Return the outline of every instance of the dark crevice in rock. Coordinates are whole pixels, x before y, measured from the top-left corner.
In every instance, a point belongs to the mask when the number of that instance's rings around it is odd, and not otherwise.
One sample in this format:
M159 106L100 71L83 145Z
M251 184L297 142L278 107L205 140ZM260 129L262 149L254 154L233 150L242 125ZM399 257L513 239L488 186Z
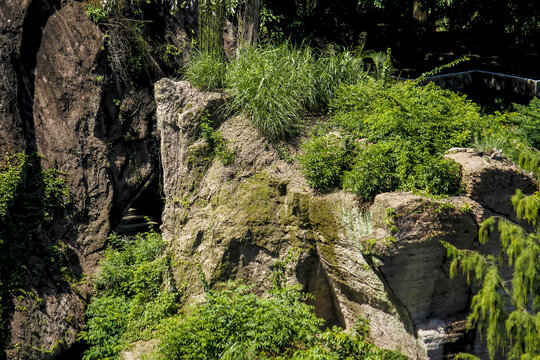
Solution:
M128 204L123 212L120 222L114 227L114 231L119 234L132 235L142 231L147 231L151 227L157 230L161 222L162 213L165 205L162 192L162 183L158 175L154 174Z
M29 152L37 150L35 135L34 116L33 108L34 104L35 78L35 71L37 60L37 54L41 44L42 36L42 31L48 20L61 6L60 0L34 0L29 5L23 25L21 46L19 59L14 63L14 67L17 71L18 79L18 101L19 115L23 121L25 136L26 150Z
M326 321L325 326L329 328L336 326L344 328L346 323L343 314L340 309L338 300L336 296L334 288L330 283L327 273L318 256L314 256L316 258L311 266L311 271L307 280L306 291L315 296L315 299L307 301L309 304L315 307L315 312L318 317L322 318Z

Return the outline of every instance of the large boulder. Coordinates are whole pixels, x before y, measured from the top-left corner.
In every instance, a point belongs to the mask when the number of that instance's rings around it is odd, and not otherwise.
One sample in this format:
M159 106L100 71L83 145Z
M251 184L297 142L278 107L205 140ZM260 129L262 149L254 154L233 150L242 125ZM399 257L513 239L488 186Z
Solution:
M199 263L211 286L232 278L255 284L255 291L262 293L269 291L272 285L272 270L277 261L285 261L290 283L300 283L317 298L313 303L318 315L327 320L327 324L350 327L359 316L370 319L372 328L371 336L377 345L400 350L412 358L425 358L423 349L418 345L412 324L401 304L397 303L385 284L364 258L359 238L369 232L369 214L359 209L353 195L342 193L321 196L313 193L296 166L281 159L272 144L258 134L244 117L238 116L224 121L220 116L220 107L225 101L222 94L197 91L186 82L160 81L155 86L158 123L160 133L166 202L162 226L164 238L169 242L178 266L174 274L179 286L184 286L187 301L195 301L202 293L202 284L196 267ZM225 166L203 138L199 127L203 117L210 117L229 148L236 153L233 164Z

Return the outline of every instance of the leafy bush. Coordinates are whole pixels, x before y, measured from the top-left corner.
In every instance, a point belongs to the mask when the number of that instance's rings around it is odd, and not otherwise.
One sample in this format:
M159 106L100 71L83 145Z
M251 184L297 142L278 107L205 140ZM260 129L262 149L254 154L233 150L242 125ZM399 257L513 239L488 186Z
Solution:
M192 58L187 67L184 78L192 84L197 87L204 90L215 90L223 87L227 65L222 56L213 53L197 52Z
M398 186L398 180L396 175L395 146L395 142L380 142L375 144L371 144L366 146L360 150L352 168L350 171L345 172L343 184L344 188L348 189L355 193L360 195L367 200L371 199L378 193L395 190Z
M517 124L516 134L525 140L527 144L535 148L540 148L540 98L534 97L527 106L514 104L514 106L518 113L512 120Z
M335 328L321 333L320 327L325 322L315 316L313 307L305 304L307 296L295 287L275 288L270 297L258 297L253 294L250 287L229 282L224 290L207 293L206 302L195 306L192 313L184 317L180 316L169 319L161 332L160 354L163 359L171 360L180 359L298 359L397 359L406 359L397 352L378 349L364 340L369 329L366 322L350 332Z
M437 194L457 194L461 189L461 185L460 181L461 177L461 168L459 164L450 159L445 159L438 157L430 157L424 162L416 167L414 176L411 180L412 188L422 190L426 192Z
M313 187L320 191L327 191L331 189L319 181L323 174L331 173L333 179L343 178L343 187L352 191L368 201L381 192L399 190L420 190L434 194L457 194L460 189L460 172L459 165L449 160L442 160L441 155L450 148L470 146L475 139L484 139L489 136L502 136L509 145L513 140L508 135L508 115L497 115L482 116L479 107L464 97L450 91L441 89L432 84L423 86L410 82L387 83L366 77L357 84L342 86L337 92L336 97L330 102L331 120L327 127L327 131L337 130L349 138L352 143L362 144L356 151L356 157L347 161L347 166L337 167L324 158L319 145L323 140L315 133L301 145L304 150L301 163L304 174Z
M451 147L469 145L474 139L474 135L480 133L483 128L495 126L480 115L480 109L477 105L454 92L440 89L431 83L425 86L418 86L410 82L399 82L387 85L382 82L368 78L357 85L344 86L339 90L336 98L330 105L334 115L333 120L339 126L352 133L369 141L390 140L404 140L411 139L417 147L432 154L442 153Z
M163 318L175 314L178 309L178 294L174 287L174 281L170 272L170 258L164 254L165 243L159 234L152 231L131 238L112 235L108 238L111 245L106 251L100 272L95 281L96 295L88 307L86 314L88 319L86 328L79 336L91 346L84 354L84 360L108 358L115 359L127 343L140 339L148 338Z
M302 167L302 172L307 179L312 187L322 192L326 192L336 187L341 186L341 181L343 170L348 168L351 156L351 152L352 148L342 136L336 132L332 132L325 134L312 134L312 140L304 143L302 147L302 154L297 157Z

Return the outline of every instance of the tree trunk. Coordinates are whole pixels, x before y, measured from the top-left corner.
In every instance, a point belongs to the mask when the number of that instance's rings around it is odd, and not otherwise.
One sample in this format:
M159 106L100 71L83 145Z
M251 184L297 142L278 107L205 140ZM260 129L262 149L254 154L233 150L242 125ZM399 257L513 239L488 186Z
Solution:
M237 41L239 47L246 44L256 44L257 39L259 24L260 0L246 0L239 10L238 15L238 34Z

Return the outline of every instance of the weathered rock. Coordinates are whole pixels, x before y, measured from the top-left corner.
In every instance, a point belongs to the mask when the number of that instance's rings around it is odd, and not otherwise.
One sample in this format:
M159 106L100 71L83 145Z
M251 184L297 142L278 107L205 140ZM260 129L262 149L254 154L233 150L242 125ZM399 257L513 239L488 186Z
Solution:
M485 357L477 335L465 332L465 320L472 293L463 277L450 278L446 251L440 241L446 241L460 248L478 249L477 237L479 222L494 213L510 215L509 205L497 198L497 194L512 194L516 187L526 187L535 182L510 164L484 160L473 153L447 155L462 164L467 196L436 200L407 193L378 194L369 212L361 211L353 196L341 192L324 196L313 194L295 166L282 161L265 139L261 138L245 119L237 117L223 121L215 110L226 100L220 94L199 92L186 83L161 80L155 89L158 106L158 124L161 137L166 203L163 230L179 264L175 276L180 285L186 285L188 301L194 301L202 291L196 267L198 262L212 285L231 278L254 283L258 292L269 290L272 267L278 259L293 258L286 266L291 275L290 281L299 283L316 296L315 307L318 314L332 324L350 327L359 315L371 320L371 338L379 346L398 349L413 359L443 359L462 351L474 352ZM225 166L214 156L211 148L201 136L199 128L202 115L212 115L229 147L236 149L236 159L232 165ZM493 244L486 252L496 251Z
M351 326L358 316L370 318L372 326L372 337L378 345L401 350L413 358L422 358L423 349L418 346L412 325L403 307L387 294L385 284L370 268L363 256L358 239L368 231L369 224L358 209L353 196L342 193L318 197L309 188L295 166L280 160L270 143L259 135L243 117L235 117L224 122L219 129L230 148L237 150L234 164L225 166L212 155L212 151L201 137L199 127L203 114L215 114L215 110L225 101L219 93L206 93L193 89L188 83L163 80L156 84L157 115L162 145L162 160L164 175L164 192L167 200L163 220L163 236L169 242L179 265L174 275L178 283L187 286L186 293L192 302L201 292L201 283L195 265L200 264L211 285L229 279L240 279L256 285L255 291L262 293L270 290L272 269L277 260L292 259L287 265L291 282L303 284L306 290L316 295L315 307L318 315L326 319L329 325ZM220 124L221 120L217 116L215 123Z
M371 210L374 221L373 225L377 230L375 239L377 240L372 251L380 262L379 268L391 290L407 311L419 338L424 345L429 359L442 359L453 343L460 341L463 335L463 327L458 327L460 333L446 333L448 328L456 328L454 324L462 321L468 309L470 292L465 279L460 277L449 279L449 263L446 257L446 251L439 241L445 241L459 248L473 248L478 232L476 220L471 209L482 210L477 203L465 197L436 201L408 193L385 193L377 196ZM369 247L374 241L365 237L364 242Z
M21 55L22 31L26 16L27 10L31 2L30 0L24 1L3 1L0 5L0 117L0 153L9 153L20 152L26 149L24 117L20 113L18 96L23 90L20 83L21 69L18 60Z
M485 208L495 214L515 219L512 205L510 201L511 196L515 194L515 189L521 189L524 193L529 194L536 190L537 186L533 178L520 169L513 163L503 158L491 158L481 153L459 152L445 155L445 157L453 160L459 163L462 168L462 180L465 190L465 195L480 203Z
M48 160L41 163L43 167L55 167L65 173L73 203L65 214L60 214L37 235L35 248L27 250L32 254L23 295L14 294L10 334L11 340L7 353L8 359L40 359L55 355L72 345L84 323L84 309L89 289L87 285L67 285L61 274L49 274L47 262L50 247L62 246L70 253L68 271L76 277L95 271L108 234L137 195L155 178L159 177L159 145L155 133L155 105L152 94L148 89L131 88L123 94L114 94L104 60L103 50L104 34L86 17L84 3L75 1L39 0L31 1L9 1L0 3L0 75L7 79L0 84L0 109L0 152L37 151Z

